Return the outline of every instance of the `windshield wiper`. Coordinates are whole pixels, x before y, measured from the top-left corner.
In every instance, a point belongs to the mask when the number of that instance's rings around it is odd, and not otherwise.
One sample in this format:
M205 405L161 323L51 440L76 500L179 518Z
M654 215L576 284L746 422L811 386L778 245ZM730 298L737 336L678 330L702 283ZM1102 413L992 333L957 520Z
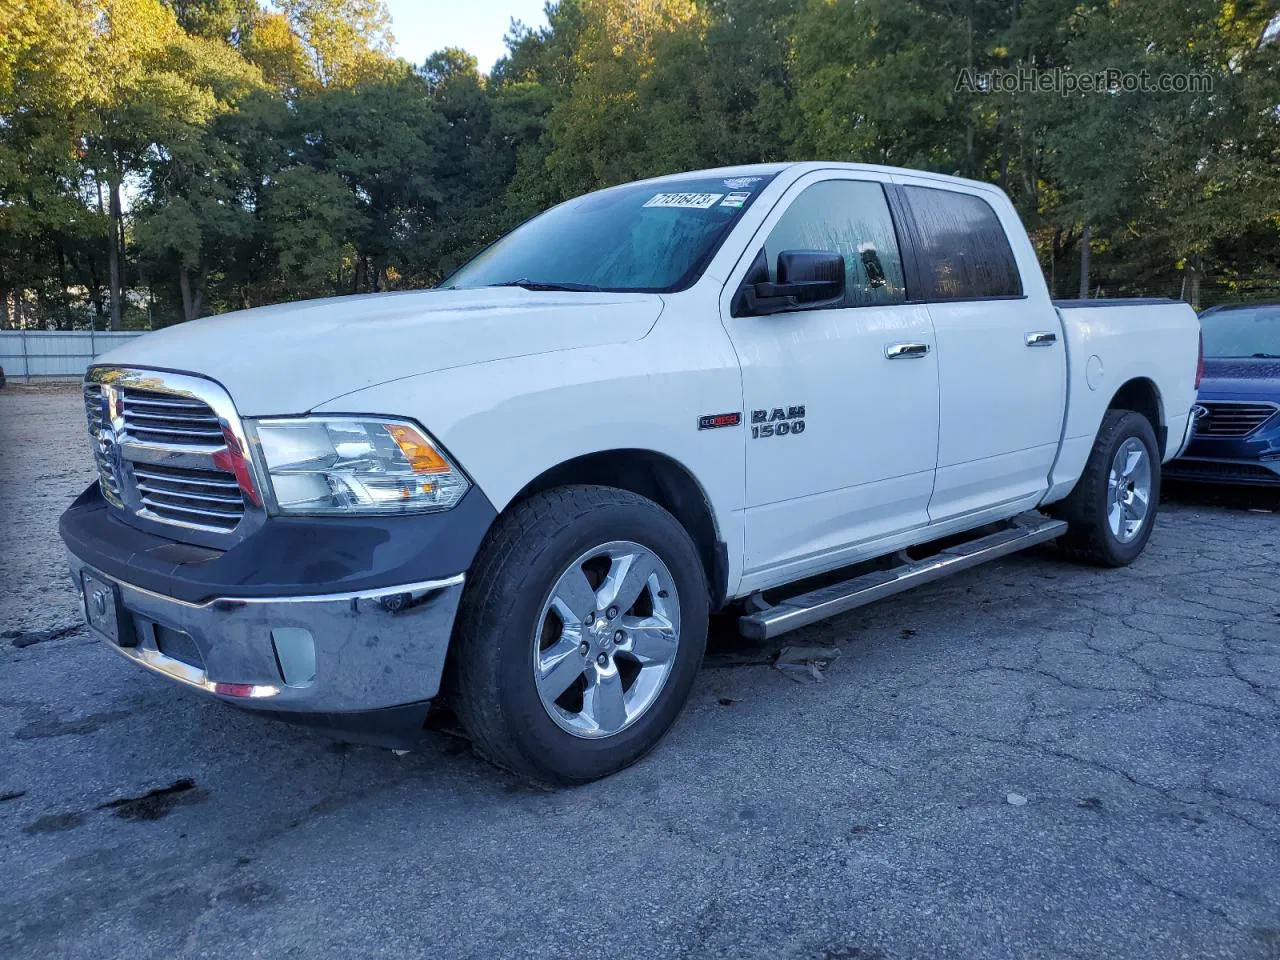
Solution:
M536 291L599 292L600 287L587 284L536 281L524 278L516 280L486 285L490 287L519 287L527 290Z

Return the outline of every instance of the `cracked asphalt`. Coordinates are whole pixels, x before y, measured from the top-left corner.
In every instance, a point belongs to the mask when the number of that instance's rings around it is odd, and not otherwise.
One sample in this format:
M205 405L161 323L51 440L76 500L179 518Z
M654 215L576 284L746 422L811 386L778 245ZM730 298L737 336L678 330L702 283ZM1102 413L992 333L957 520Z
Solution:
M687 710L663 745L639 765L604 782L560 793L534 790L476 759L465 742L439 734L413 755L342 745L199 698L139 672L82 631L56 537L57 514L92 478L76 390L13 387L0 393L0 950L4 958L301 957L813 958L817 960L958 957L1280 958L1280 503L1275 495L1186 494L1166 504L1144 559L1120 572L1076 567L1047 550L998 562L787 637L785 643L838 646L823 683L799 683L769 665L776 647L747 645L720 630Z

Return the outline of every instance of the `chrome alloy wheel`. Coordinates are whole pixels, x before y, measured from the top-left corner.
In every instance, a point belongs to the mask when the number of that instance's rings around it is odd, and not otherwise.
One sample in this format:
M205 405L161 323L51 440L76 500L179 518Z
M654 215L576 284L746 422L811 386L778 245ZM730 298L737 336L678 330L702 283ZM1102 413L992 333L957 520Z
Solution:
M1152 465L1146 446L1136 437L1129 437L1117 450L1111 466L1108 482L1107 517L1112 534L1122 543L1131 542L1141 531L1149 513L1152 482Z
M585 738L603 738L617 734L637 721L655 702L674 666L680 638L680 600L670 570L655 553L638 543L617 540L594 548L581 555L560 575L543 604L534 635L532 664L535 684L543 706L556 724L571 734Z

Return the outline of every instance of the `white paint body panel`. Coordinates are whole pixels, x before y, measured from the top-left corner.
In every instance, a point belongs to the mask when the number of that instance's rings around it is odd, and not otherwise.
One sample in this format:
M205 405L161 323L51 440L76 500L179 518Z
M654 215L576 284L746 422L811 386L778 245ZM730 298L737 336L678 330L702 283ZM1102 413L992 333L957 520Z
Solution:
M936 303L927 306L937 340L939 383L939 425L937 473L929 510L930 522L939 523L999 504L1015 504L1019 510L1035 506L1047 489L1049 471L1056 457L1066 403L1066 349L1060 321L1052 305L1031 244L1006 196L994 187L965 183L952 186L953 191L976 196L991 206L1000 220L1022 277L1023 297ZM1027 347L1029 333L1052 332L1058 340L1048 347ZM905 185L937 187L932 178L899 175L893 181Z
M751 440L748 422L745 465L745 569L774 569L774 575L793 579L856 544L927 525L937 454L938 408L938 367L934 349L921 359L888 362L884 348L899 342L935 343L928 309L922 305L895 305L806 311L759 317L731 317L729 303L754 255L794 198L818 181L837 179L887 182L887 178L828 171L799 178L756 230L721 292L720 318L741 365L745 412L804 404L806 429L802 436Z
M1191 412L1196 396L1195 375L1199 333L1198 319L1190 306L1182 303L1115 306L1076 306L1059 310L1066 335L1069 362L1068 407L1061 452L1054 467L1046 503L1067 497L1084 467L1101 419L1116 392L1131 379L1144 378L1155 384L1160 398L1162 421L1156 433L1164 432L1163 461L1173 459L1184 445ZM1091 386L1089 358L1099 357Z
M703 491L728 557L727 595L738 596L999 519L1067 495L1078 478L1108 403L1127 379L1148 377L1160 392L1168 458L1182 441L1192 402L1198 324L1189 306L1161 304L1054 310L1028 242L1005 195L984 184L872 166L812 163L725 169L724 177L775 173L691 288L675 294L572 294L500 289L389 294L280 305L208 318L137 339L103 357L101 362L197 373L222 382L245 417L338 411L412 417L431 431L500 511L543 471L585 454L635 448L663 454L687 469ZM798 182L833 177L905 182L983 193L1005 222L1028 296L999 306L916 304L752 318L730 318L727 303L770 221L781 213ZM782 439L750 440L751 409L805 404L806 432ZM885 342L919 339L935 346L925 361L885 362ZM700 415L743 411L743 427L699 431ZM1059 330L1054 348L1028 349L1021 338L1031 331ZM1086 358L1097 355L1102 371L1093 390L1086 379Z

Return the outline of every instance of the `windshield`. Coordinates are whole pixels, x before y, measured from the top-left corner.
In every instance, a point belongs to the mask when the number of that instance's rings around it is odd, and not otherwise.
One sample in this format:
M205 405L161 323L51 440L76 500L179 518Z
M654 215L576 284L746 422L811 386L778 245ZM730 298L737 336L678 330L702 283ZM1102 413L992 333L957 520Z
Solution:
M1212 358L1280 358L1280 304L1206 311L1201 317L1205 357Z
M718 178L702 177L622 186L582 196L555 207L529 221L491 245L441 285L445 288L456 289L508 285L539 289L668 292L684 289L694 283L734 225L773 175Z

